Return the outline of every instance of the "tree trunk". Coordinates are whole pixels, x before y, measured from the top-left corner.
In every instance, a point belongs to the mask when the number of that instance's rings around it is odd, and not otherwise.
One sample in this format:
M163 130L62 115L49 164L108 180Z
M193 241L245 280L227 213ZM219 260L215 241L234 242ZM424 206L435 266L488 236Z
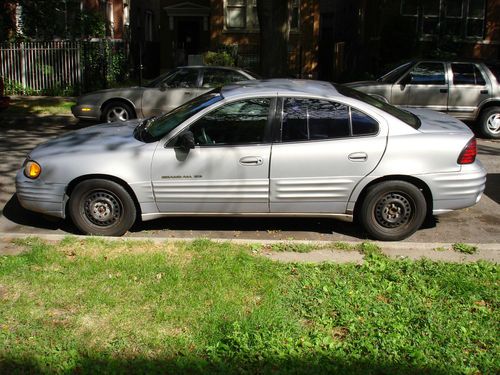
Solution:
M288 46L290 30L290 0L257 0L257 9L260 28L260 64L262 76L268 78L276 78L289 76L288 61Z

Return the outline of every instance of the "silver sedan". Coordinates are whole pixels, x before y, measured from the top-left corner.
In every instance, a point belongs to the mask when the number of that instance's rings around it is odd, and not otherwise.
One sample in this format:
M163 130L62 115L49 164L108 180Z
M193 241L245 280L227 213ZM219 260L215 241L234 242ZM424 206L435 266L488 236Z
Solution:
M106 126L95 126L73 132L40 145L30 153L16 179L17 196L22 206L30 210L62 218L67 214L83 233L98 235L123 235L137 219L149 220L165 216L218 215L275 216L339 216L357 219L372 237L382 240L398 240L408 237L420 227L427 215L443 213L477 204L485 187L486 172L476 157L476 141L470 129L458 120L442 113L415 109L404 111L354 90L324 82L293 80L266 80L241 83L214 90L190 101L162 116Z
M194 98L214 88L235 82L256 79L256 75L248 71L239 68L200 66L186 66L174 69L158 77L146 85L142 86L102 90L83 95L78 98L76 105L72 107L72 112L75 117L84 120L90 120L107 122L124 121L135 118L142 118L159 115L169 111Z

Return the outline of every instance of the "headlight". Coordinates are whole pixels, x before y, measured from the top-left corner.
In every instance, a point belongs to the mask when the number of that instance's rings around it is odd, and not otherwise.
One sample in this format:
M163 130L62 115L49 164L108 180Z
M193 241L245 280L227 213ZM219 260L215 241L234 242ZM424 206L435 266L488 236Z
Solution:
M24 172L25 176L31 179L35 179L38 178L41 173L41 166L36 162L32 160L28 160L25 165L24 170Z

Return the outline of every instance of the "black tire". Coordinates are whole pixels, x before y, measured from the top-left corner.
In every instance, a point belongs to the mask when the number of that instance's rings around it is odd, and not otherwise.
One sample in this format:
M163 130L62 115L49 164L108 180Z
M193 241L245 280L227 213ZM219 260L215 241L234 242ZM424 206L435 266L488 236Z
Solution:
M84 234L108 236L120 236L127 232L134 223L136 219L136 207L129 193L120 185L112 181L99 179L92 179L83 181L77 185L71 194L68 207L70 216L73 222Z
M122 121L127 121L131 119L135 118L135 112L132 107L128 104L124 102L120 101L112 101L104 106L102 113L102 117L101 120L108 123L113 122Z
M480 131L485 137L495 139L500 139L500 107L492 107L484 110L481 114L479 122Z
M423 193L413 184L403 181L384 181L368 188L367 193L358 212L360 222L368 233L376 239L384 241L397 241L407 238L420 228L427 214L427 204Z

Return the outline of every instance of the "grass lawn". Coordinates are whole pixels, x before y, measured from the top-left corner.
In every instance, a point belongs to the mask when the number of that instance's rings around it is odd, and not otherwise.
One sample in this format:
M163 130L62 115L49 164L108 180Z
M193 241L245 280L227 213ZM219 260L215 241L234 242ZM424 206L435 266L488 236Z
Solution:
M0 374L72 372L81 373L292 373L391 374L395 373L462 374L491 374L500 372L499 323L499 266L484 262L472 264L449 264L426 261L395 261L371 251L363 265L317 265L276 263L259 256L257 247L215 243L201 239L192 243L108 242L98 239L79 240L68 238L57 244L47 244L33 238L22 242L30 250L21 255L0 257Z
M28 98L20 97L18 98L12 98L9 107L1 113L4 114L29 115L71 115L71 107L76 103L69 99L54 97L39 97L41 98L31 97Z

